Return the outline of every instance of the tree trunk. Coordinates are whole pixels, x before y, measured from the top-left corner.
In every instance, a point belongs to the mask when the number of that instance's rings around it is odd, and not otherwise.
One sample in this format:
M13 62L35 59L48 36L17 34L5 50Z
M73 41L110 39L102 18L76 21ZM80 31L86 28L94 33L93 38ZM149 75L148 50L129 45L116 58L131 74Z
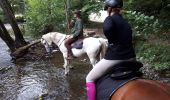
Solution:
M27 53L27 49L23 49L22 52L20 52L13 54L18 48L26 45L27 43L24 39L24 38L19 28L16 20L14 16L14 14L10 5L8 1L6 0L0 0L0 5L7 19L11 25L14 32L15 38L15 40L13 40L13 39L10 35L1 21L0 22L0 36L4 41L10 49L11 51L11 57L14 58L22 57L23 55Z
M65 13L67 25L66 31L67 29L67 33L70 33L69 22L70 24L70 15L71 17L70 12L70 0L64 0L65 9Z
M23 37L23 36L19 28L16 20L14 16L13 12L9 3L7 0L0 0L0 5L2 8L4 12L6 17L7 17L8 20L11 25L14 32L15 38L15 45L16 47L20 47L26 45L27 44Z
M15 47L14 40L13 39L9 34L1 20L0 21L0 38L1 36L2 40L4 40L4 41L10 49L12 53L14 51L15 51L16 48Z
M37 40L31 43L19 48L14 52L11 54L11 57L15 59L18 58L23 57L21 56L25 55L25 51L26 51L32 46L38 44L36 43L40 43L40 39L38 40Z

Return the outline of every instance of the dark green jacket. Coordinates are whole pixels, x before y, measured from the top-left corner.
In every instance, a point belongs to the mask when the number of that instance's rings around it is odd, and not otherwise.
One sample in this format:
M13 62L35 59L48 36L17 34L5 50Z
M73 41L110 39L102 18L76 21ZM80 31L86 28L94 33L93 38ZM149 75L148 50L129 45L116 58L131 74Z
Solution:
M74 26L71 31L72 35L73 33L73 38L79 37L80 35L80 37L83 36L83 23L81 19L76 19L75 22Z

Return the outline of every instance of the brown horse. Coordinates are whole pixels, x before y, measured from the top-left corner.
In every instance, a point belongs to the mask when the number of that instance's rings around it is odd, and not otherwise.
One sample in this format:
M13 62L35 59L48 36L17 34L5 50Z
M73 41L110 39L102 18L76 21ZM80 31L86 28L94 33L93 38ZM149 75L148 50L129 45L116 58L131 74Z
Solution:
M120 88L111 96L111 100L170 100L170 86L157 81L141 79L138 79L131 81L126 84Z
M111 70L111 71L99 79L96 83L97 92L96 97L97 95L97 100L170 100L170 85L162 83L158 81L153 80L149 80L141 78L139 77L143 74L138 70L143 66L142 63L138 62L134 61L136 62L124 62L119 64L112 69ZM126 73L123 76L122 72Z

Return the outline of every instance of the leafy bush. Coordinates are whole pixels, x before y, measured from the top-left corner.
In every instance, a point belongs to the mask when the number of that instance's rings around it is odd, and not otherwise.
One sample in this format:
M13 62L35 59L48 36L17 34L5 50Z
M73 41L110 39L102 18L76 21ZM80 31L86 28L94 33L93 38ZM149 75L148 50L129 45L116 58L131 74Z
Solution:
M3 14L3 11L0 7L0 18L2 22L6 22L6 19Z
M26 15L25 13L26 19L26 27L27 33L30 33L34 35L35 36L44 34L41 32L47 28L51 28L55 27L56 31L61 31L63 28L65 24L63 21L65 20L64 17L65 14L63 8L64 10L64 7L63 2L62 2L59 0L55 1L57 0L28 0L27 2L26 11Z
M125 11L125 18L127 18L127 19L131 25L135 34L141 34L146 35L150 33L155 33L161 30L162 25L159 23L159 20L154 18L154 16L148 16L142 13L134 11Z
M18 22L24 22L25 21L24 16L23 14L15 14L15 17Z
M169 23L170 17L169 18L170 14L170 0L156 0L158 1L152 0L145 1L141 0L127 0L125 1L124 2L124 7L126 10L134 12L135 11L140 12L140 13L145 15L146 16L154 16L154 19L158 19L158 23L162 26L161 27L160 29L157 30L163 30L165 32L170 32L169 26L170 28L170 21ZM135 15L134 17L137 18ZM133 16L133 15L131 16L132 18ZM154 24L154 21L153 22Z
M138 48L137 51L138 56L141 57L138 59L145 60L151 64L151 66L152 66L157 70L161 70L170 69L170 45L155 44L151 43L153 44L145 43L144 42L137 45L139 46L135 47Z
M153 0L146 0L148 1L144 0L146 1L140 0L125 0L124 3L124 7L129 10L132 10L144 13L144 14L152 16L150 15L153 15L157 17L155 18L166 19L170 19L170 11L169 13L170 7L170 0L155 0L157 1Z
M163 35L159 33L162 33L165 28L164 27L166 23L167 27L169 24L170 26L169 21L159 19L159 20L157 19L153 16L148 16L140 12L132 11L125 11L125 17L130 23L133 29L134 33L136 49L137 54L139 58L140 59L145 61L149 63L153 68L157 70L161 70L170 69L170 56L169 58L170 52L170 45L161 43L164 41L168 41L168 35ZM153 35L157 37L160 37L155 40L159 43L156 43L149 41L150 37L148 36ZM159 34L154 34L157 33Z

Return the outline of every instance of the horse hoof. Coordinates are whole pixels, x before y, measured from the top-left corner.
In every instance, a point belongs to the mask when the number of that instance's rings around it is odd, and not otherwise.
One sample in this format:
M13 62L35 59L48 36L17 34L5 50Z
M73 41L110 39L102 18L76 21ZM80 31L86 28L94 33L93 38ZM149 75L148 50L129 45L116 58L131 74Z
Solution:
M69 66L69 68L73 69L73 66Z
M67 72L65 72L65 76L68 76L69 73Z
M66 65L63 65L64 70L66 67Z

